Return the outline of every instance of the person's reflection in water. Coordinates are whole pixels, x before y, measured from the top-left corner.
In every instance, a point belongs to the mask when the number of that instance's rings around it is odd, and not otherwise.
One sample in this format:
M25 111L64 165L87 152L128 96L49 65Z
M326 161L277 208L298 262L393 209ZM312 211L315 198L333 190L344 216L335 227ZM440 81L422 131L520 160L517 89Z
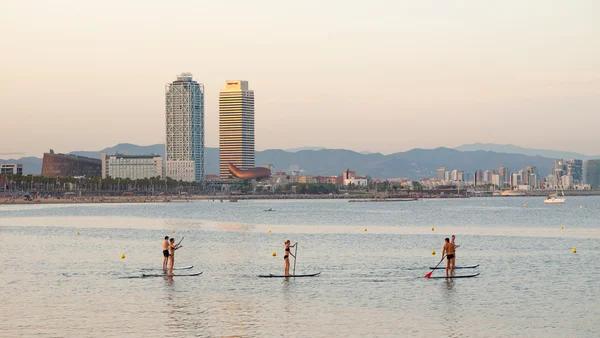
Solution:
M461 334L457 331L458 325L458 318L461 316L455 312L460 310L460 304L457 304L457 290L455 290L455 280L449 278L444 281L443 286L443 295L442 300L443 298L444 308L443 310L444 316L441 317L444 318L445 325L443 326L447 328L447 337L459 337Z
M284 312L292 318L294 315L294 306L295 308L294 294L295 284L292 278L285 277L283 281L283 285L282 287L283 291L284 307Z

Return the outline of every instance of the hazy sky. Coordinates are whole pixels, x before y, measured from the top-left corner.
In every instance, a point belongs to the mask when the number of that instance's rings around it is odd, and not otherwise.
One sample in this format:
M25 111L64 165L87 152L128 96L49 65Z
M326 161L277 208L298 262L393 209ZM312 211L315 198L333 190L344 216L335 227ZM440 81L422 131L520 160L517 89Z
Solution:
M256 98L256 149L319 146L388 153L416 148L450 147L473 142L510 143L530 147L577 151L589 154L600 153L600 1L516 0L492 1L308 0L292 2L277 0L179 1L45 1L0 0L0 153L17 152L40 156L51 147L57 151L96 150L124 141L143 145L164 142L164 86L182 72L191 72L205 87L205 129L207 146L218 146L218 93L227 79L248 80Z

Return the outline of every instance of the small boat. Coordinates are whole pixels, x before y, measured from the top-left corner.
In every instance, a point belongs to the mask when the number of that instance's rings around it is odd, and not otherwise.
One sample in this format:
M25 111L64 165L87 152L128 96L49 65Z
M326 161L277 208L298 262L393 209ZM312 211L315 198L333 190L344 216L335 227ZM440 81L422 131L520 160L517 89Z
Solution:
M564 197L559 197L555 194L551 194L547 196L547 197L544 201L545 204L564 204L566 200L565 199Z
M271 208L267 209L263 211L268 212L275 211Z
M553 194L548 195L544 201L545 204L563 204L567 201L566 200L564 196L564 192L561 184L561 192L562 196L560 198L558 195L558 191L560 176L557 169L556 179L557 181L556 188L556 192Z

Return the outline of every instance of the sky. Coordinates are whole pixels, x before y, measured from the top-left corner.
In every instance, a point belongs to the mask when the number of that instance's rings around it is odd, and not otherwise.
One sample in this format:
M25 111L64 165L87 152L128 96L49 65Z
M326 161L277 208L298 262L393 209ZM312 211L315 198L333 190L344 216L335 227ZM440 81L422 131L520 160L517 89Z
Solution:
M218 147L218 93L229 79L247 80L255 92L256 150L310 146L390 153L417 148L451 147L474 142L512 144L533 148L576 151L586 154L600 154L600 1L505 0L501 1L308 0L297 2L263 0L193 1L125 1L1 0L0 5L0 153L18 153L39 157L51 148L59 152L98 150L123 142L145 145L165 142L164 87L181 72L191 72L205 87L205 146Z

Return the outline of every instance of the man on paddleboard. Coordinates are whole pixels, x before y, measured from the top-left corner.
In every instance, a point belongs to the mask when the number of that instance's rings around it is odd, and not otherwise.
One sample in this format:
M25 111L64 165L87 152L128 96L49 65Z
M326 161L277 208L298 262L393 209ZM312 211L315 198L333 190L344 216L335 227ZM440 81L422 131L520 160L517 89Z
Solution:
M169 258L169 236L165 236L164 240L162 244L162 250L164 259L163 260L163 267L162 265L163 270L166 270L167 269L167 265Z
M445 238L445 243L443 247L442 256L446 255L447 260L446 269L446 277L453 275L454 268L455 248L453 243L450 243L450 239L449 238ZM450 275L449 273L450 270Z

